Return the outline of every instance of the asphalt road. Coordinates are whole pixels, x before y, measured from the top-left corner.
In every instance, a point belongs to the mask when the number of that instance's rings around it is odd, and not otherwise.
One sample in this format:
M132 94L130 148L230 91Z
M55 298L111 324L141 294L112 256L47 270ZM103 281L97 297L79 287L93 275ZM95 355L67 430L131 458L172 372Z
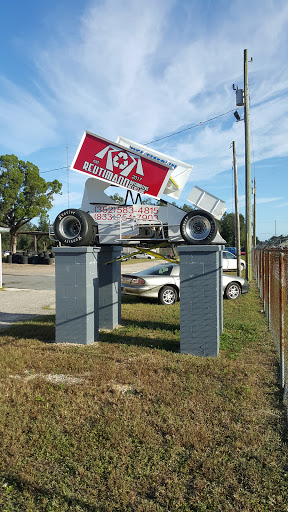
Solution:
M14 288L25 290L55 290L55 266L38 265L6 264L4 262L2 272L2 284L5 289ZM134 273L146 268L156 265L163 262L162 260L143 261L139 260L139 262L131 264L125 263L122 267L122 273Z
M28 275L3 275L3 287L8 288L13 288L31 290L55 290L55 277L53 276L31 275L27 276Z
M0 329L4 329L16 322L28 320L36 316L55 313L55 267L51 265L33 265L11 264L3 263L2 270L2 278L3 290L0 290ZM152 260L145 262L141 261L131 264L126 264L122 266L122 272L131 273L150 267L161 262L159 259L156 263Z

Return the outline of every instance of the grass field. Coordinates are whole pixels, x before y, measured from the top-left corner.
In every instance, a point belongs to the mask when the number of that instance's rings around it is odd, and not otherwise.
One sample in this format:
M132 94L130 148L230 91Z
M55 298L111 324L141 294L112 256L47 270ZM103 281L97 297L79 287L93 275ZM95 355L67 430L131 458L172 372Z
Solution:
M242 511L288 511L287 454L283 413L277 381L278 364L257 291L252 284L251 292L237 301L224 301L224 331L221 338L221 350L219 358L199 358L179 353L179 304L167 307L126 297L122 307L122 325L112 333L101 332L100 342L88 347L54 344L54 316L48 316L28 323L15 325L1 335L1 399L0 512L29 511L120 511L172 511Z

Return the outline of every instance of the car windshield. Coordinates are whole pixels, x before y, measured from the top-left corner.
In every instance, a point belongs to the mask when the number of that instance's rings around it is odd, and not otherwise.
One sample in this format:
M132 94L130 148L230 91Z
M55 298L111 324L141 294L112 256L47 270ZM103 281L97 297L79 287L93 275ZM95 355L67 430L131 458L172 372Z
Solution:
M137 273L137 275L156 275L154 276L170 275L172 271L173 267L173 265L158 265L160 266L155 266L148 269L146 269Z
M223 255L224 258L231 259L236 259L236 256L229 252L224 252Z

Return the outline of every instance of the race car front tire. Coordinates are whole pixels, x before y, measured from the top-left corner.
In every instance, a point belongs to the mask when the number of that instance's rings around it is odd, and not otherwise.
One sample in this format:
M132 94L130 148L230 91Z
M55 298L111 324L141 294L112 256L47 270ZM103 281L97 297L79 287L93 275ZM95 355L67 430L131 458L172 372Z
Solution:
M56 239L64 245L72 247L83 246L87 246L94 242L97 229L97 225L89 214L79 209L67 209L59 213L54 222L54 234Z

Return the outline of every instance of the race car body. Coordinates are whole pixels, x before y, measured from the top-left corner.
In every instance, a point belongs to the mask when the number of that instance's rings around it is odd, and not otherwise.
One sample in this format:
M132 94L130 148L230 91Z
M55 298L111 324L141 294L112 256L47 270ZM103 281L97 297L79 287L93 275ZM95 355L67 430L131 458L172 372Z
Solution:
M224 212L223 201L195 186L191 202L201 209L188 212L160 198L164 193L178 199L192 169L189 165L152 150L123 138L121 139L122 145L110 141L89 132L85 132L70 168L89 176L86 182L81 206L79 209L69 208L59 213L54 222L54 238L64 245L72 246L91 245L130 245L153 244L163 242L174 244L184 242L188 244L220 244L225 242L218 232L215 218L220 218ZM104 191L111 185L122 186L126 191L125 204L116 204ZM142 204L142 198L146 195L158 199L158 204Z

